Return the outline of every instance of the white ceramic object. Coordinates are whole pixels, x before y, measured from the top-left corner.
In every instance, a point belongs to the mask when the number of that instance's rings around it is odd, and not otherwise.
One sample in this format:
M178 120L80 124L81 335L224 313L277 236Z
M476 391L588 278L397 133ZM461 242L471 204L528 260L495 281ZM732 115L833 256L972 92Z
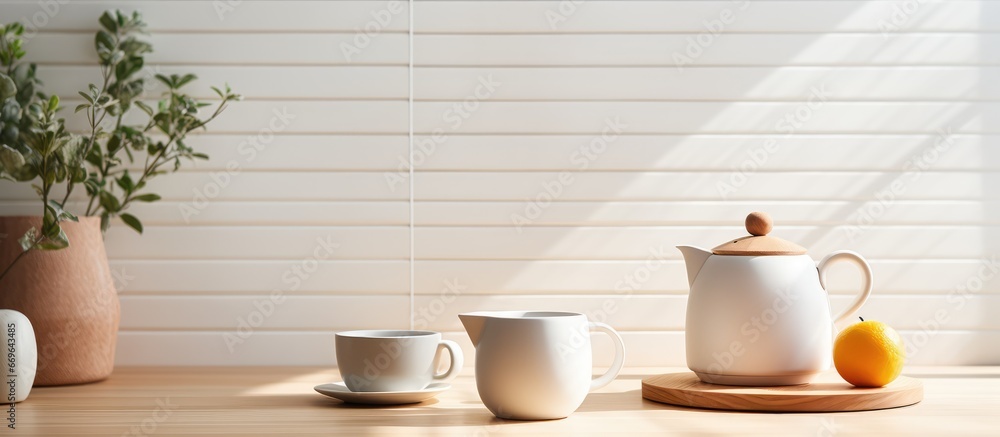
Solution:
M608 325L588 321L585 315L570 312L532 311L503 311L499 312L478 312L459 315L476 349L476 381L479 394L486 407L498 417L504 419L531 420L557 419L566 417L580 406L589 392L601 388L615 379L624 362L624 345L618 333ZM590 334L591 329L606 333L612 338L615 348L615 356L611 368L602 376L592 379L592 358Z
M37 346L33 327L25 315L15 310L5 309L0 309L0 324L3 328L4 338L4 366L3 403L20 402L27 398L33 386L37 367Z
M317 385L313 389L319 393L348 403L378 405L398 405L418 403L434 397L438 394L450 388L450 384L442 383L433 383L421 390L393 392L353 392L342 382Z
M441 333L428 331L382 330L343 331L336 334L336 355L340 372L346 386L353 392L406 392L423 390L431 384L445 382L454 378L463 366L463 354L457 343L449 340L442 340ZM445 349L450 354L451 362L449 369L443 373L436 373L437 364Z
M872 271L865 259L852 251L841 251L830 254L817 264L807 255L718 255L708 250L690 246L678 246L685 259L690 287L686 320L686 353L688 366L704 382L729 385L768 386L804 384L831 366L835 323L840 323L851 317L867 301L872 289ZM864 276L864 288L850 306L836 317L832 317L828 295L825 289L825 276L829 265L842 260L851 262L861 270Z

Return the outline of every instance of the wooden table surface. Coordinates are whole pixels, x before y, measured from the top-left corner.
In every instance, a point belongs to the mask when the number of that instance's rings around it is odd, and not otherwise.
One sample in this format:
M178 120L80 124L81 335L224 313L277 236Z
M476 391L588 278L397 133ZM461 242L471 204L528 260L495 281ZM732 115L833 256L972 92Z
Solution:
M781 435L826 436L863 435L883 436L964 435L1000 436L1000 367L958 367L908 368L906 374L925 381L925 400L917 405L890 410L827 414L774 414L729 412L679 408L642 400L639 381L646 376L684 369L626 369L614 383L590 395L580 409L567 419L541 422L504 421L495 418L480 402L472 375L467 373L454 380L453 388L433 400L411 406L391 407L352 406L314 393L314 385L340 380L337 370L294 367L195 368L175 367L171 368L118 368L109 380L94 384L64 387L34 388L27 400L15 407L16 430L7 429L8 435L279 435L284 436L338 434L359 436L392 434L407 435L598 435L646 433L660 435Z

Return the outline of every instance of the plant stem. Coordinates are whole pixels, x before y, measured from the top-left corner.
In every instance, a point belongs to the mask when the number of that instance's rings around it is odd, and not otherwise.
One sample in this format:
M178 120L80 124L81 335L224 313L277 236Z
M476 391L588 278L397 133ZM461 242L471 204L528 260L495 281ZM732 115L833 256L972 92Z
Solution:
M10 263L0 275L0 284L6 276L17 263L32 250L33 250L34 246L41 242L41 238L37 238L33 243L29 249L23 251Z
M199 128L207 124L216 118L224 110L229 99L224 99L216 109L211 116L206 119L199 122L185 132L178 133L176 132L169 136L167 141L159 152L150 163L148 154L146 164L142 175L136 182L137 186L142 185L152 172L153 172L168 160L161 161L169 147L172 144L180 138L182 138L189 132ZM132 194L127 194L121 204L123 211L132 199ZM171 99L174 99L172 94Z
M86 158L96 141L97 130L107 113L106 109L102 109L101 119L97 119L97 107L91 107L91 114L88 114L88 118L91 123L92 130L87 144L80 155L82 158L81 166L85 165ZM101 90L98 94L98 98L105 93L110 79L110 68L106 70L102 69L104 79ZM65 205L71 194L74 188L75 184L71 177L67 186L67 191L61 204L65 209ZM119 124L122 118L119 115ZM94 201L92 196L91 203ZM90 208L88 204L88 213Z
M94 105L88 115L92 130L88 141L81 154L82 159L81 166L85 165L87 157L96 142L97 131L107 114L107 108L101 107L101 115L99 119L97 117L98 108ZM112 63L106 66L101 66L103 81L101 88L95 99L95 103L105 94L110 83L110 79L117 64L118 63ZM70 179L67 189L67 193L63 200L63 208L73 190L75 183ZM97 194L90 197L85 214L90 216L90 211ZM121 31L116 31L114 36L115 40L115 49L121 44ZM119 128L124 114L119 113L115 130Z
M43 186L42 191L42 201L43 205L42 224L41 228L38 232L38 235L29 247L21 252L5 269L0 276L0 282L18 262L31 251L34 250L35 246L41 242L46 234L45 223L45 214L48 207L48 200L52 186L43 173L42 182ZM43 154L41 161L41 169L48 172L48 166L49 162L47 156L49 154ZM58 215L55 218L57 225L59 220ZM51 144L47 146L52 147Z
M136 183L137 186L143 184L149 175L170 159L163 160L165 153L169 148L178 138L182 138L189 132L204 126L213 120L223 112L229 100L228 98L222 101L210 117L199 122L185 131L178 133L176 132L169 136L169 140L155 157L151 164L148 159L149 157L147 154L147 163L143 173ZM123 211L132 200L132 193L126 195L121 204Z
M158 166L158 161L163 158L170 145L176 140L173 136L168 141L156 156L151 165L147 165L141 177L136 182L136 186L140 186L146 179ZM124 210L131 200L133 193L128 193L122 202L122 210Z
M85 216L90 216L91 214L91 210L94 202L96 198L96 196L91 196L87 207L85 211Z
M229 101L228 97L221 102L212 115L208 118L198 123L189 130L189 132L202 127L215 119L219 115L221 114L223 110L227 107L227 104Z
M110 168L111 164L109 161L106 161L101 169L102 179L101 178L102 183L106 182L106 176ZM85 216L90 216L92 207L94 206L94 202L98 195L95 195L90 197L87 208L85 212ZM94 214L96 214L97 210L94 210Z

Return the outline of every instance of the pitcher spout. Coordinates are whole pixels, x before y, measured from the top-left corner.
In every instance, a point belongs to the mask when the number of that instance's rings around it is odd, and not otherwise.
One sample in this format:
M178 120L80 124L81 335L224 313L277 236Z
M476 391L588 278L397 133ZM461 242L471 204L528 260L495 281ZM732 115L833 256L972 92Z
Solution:
M683 246L676 246L681 252L684 258L689 282L689 286L693 286L694 283L701 269L704 264L712 254L712 252L708 250L693 246Z
M483 330L487 317L487 316L480 313L465 313L458 316L463 324L474 346L478 347L479 340Z

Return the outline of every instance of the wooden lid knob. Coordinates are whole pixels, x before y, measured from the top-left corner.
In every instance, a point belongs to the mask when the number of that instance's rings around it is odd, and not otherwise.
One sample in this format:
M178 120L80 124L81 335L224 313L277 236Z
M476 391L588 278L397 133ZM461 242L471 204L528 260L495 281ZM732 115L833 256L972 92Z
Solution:
M752 212L746 217L745 224L746 229L751 235L758 236L764 236L771 232L773 225L771 217L767 214L763 212Z
M746 230L751 234L722 244L713 249L713 254L722 255L760 256L779 255L800 255L806 253L806 249L794 243L775 237L766 235L772 231L773 223L771 218L768 214L761 212L753 212L746 217L745 224Z

